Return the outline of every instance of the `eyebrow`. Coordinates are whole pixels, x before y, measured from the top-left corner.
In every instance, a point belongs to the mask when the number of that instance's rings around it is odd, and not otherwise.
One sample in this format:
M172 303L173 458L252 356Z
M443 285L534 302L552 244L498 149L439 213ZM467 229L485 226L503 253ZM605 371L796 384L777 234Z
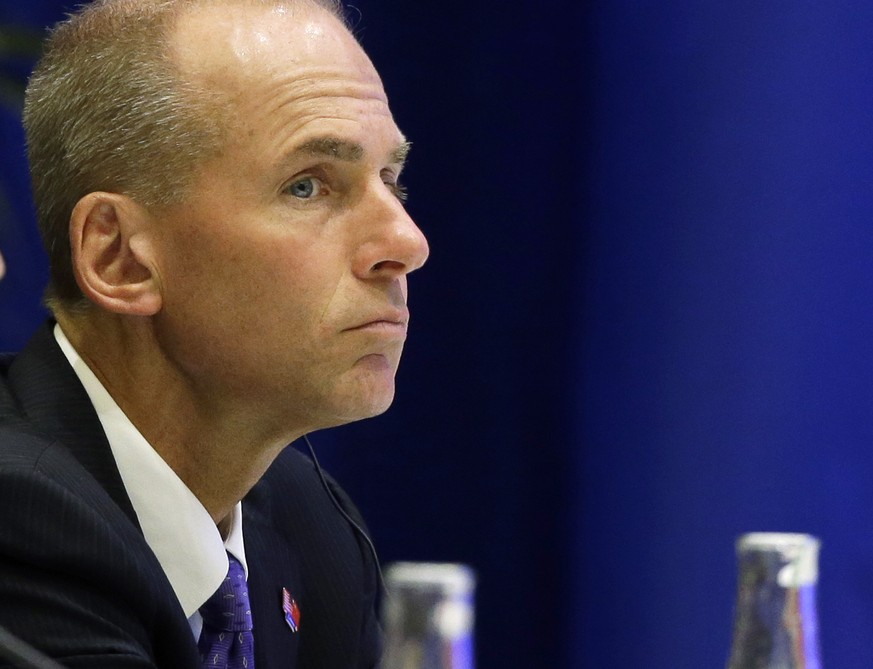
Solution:
M397 163L401 165L406 162L407 158L412 147L412 143L408 141L405 141L389 154L389 162L393 164Z
M331 137L320 137L311 140L298 147L295 153L304 153L317 156L323 156L335 158L343 161L354 162L360 161L364 155L364 148L359 144Z
M315 156L323 156L349 162L358 162L362 160L365 154L364 148L360 144L333 137L319 137L308 141L298 147L293 153L302 153ZM403 164L411 149L411 142L405 141L389 153L389 162Z

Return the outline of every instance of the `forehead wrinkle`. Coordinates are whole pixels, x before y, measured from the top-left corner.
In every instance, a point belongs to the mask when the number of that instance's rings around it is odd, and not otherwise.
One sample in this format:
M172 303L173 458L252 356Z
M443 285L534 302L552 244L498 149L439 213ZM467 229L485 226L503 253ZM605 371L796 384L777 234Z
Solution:
M251 95L257 92L249 90L247 97L253 107L264 109L268 114L280 112L289 105L298 105L302 108L296 113L305 114L307 104L325 104L327 100L339 102L350 100L355 103L365 105L379 105L388 108L388 102L381 87L344 80L338 77L334 79L311 77L292 79L286 82L273 82L263 87L264 95Z
M321 109L307 109L307 105L301 105L304 109L296 109L293 121L289 122L287 118L279 119L269 127L268 134L275 138L274 145L277 150L274 166L280 169L286 169L302 155L315 155L353 162L360 162L368 158L368 151L358 137L360 129L355 127L351 136L340 130L327 127L320 127L322 123L340 122L344 124L355 121L355 117L326 115ZM386 152L390 163L401 162L408 152L408 143L397 128L387 107L383 105L380 115L389 120L397 136L397 147ZM300 101L289 100L282 106L290 106Z
M266 124L267 132L272 135L294 135L311 122L330 119L355 120L344 116L334 116L334 112L347 113L349 100L356 109L355 114L375 114L393 119L386 99L381 91L371 91L370 95L364 94L367 87L356 87L351 90L347 87L333 90L311 86L300 86L300 81L274 87L262 96L237 96L238 110L248 126L257 118L257 123Z

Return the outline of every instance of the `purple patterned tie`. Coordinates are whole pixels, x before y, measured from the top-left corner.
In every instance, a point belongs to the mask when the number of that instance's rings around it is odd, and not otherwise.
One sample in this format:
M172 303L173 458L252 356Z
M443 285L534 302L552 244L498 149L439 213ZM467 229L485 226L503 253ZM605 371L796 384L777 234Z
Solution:
M252 622L248 591L244 569L238 560L228 553L229 567L228 575L217 591L204 604L199 610L203 618L203 627L198 644L203 668L236 669L254 669Z

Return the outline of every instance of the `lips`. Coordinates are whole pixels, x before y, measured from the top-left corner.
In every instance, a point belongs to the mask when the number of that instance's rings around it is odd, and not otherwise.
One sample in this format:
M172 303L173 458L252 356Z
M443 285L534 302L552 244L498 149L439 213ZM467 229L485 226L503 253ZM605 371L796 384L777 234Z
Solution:
M408 326L409 314L408 310L397 310L395 311L387 312L372 316L354 326L347 328L346 331L362 331L383 332L387 334L405 334Z

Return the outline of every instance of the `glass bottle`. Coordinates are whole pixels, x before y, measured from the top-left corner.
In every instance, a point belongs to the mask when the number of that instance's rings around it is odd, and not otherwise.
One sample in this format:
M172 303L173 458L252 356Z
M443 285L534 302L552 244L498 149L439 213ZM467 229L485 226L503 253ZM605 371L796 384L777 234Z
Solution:
M809 535L777 533L751 533L740 537L736 545L739 571L738 588L731 653L728 669L821 669L816 603L819 540Z
M475 576L470 568L461 564L407 562L390 565L385 572L387 594L383 608L383 621L385 629L385 650L380 669L474 669L473 636Z

